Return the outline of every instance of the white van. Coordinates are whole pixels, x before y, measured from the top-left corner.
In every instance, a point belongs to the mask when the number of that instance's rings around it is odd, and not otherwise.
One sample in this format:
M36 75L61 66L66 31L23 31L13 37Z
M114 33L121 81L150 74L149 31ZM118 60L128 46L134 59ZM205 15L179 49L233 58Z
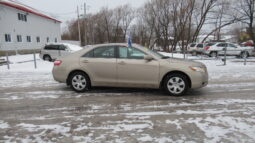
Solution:
M40 58L46 61L52 61L58 58L59 57L65 56L76 51L78 51L84 48L81 47L76 45L75 45L64 43L55 43L51 44L48 44L44 46L41 50L40 54Z

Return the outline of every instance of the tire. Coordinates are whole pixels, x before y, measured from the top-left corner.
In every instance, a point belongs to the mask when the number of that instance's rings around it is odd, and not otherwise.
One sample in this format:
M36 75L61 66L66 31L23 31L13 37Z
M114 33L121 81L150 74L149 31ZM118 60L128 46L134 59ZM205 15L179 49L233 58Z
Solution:
M215 57L214 58L218 56L218 53L214 51L212 52L210 52L209 56L211 57Z
M197 56L197 52L195 51L193 51L192 54L192 56Z
M240 57L244 59L244 58L248 58L249 57L249 53L244 51L245 52L241 52Z
M81 72L76 72L74 73L73 73L70 77L69 81L72 89L77 92L83 92L89 89L90 85L90 81L88 77L85 73Z
M172 74L166 77L164 81L164 88L167 93L172 96L179 96L184 95L187 91L189 87L187 78L186 76L182 74L181 74L176 73Z
M44 55L43 58L44 61L52 61L52 58L48 55Z

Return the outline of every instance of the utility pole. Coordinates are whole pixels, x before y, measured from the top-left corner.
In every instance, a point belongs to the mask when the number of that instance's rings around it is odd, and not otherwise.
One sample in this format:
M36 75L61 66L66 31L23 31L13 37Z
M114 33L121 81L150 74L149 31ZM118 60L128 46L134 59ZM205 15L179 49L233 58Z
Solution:
M81 37L80 24L80 19L79 10L79 6L77 6L77 10L78 20L78 30L79 36L78 34L79 38L80 45L81 47Z
M84 3L84 45L86 46L87 45L86 36L86 24L87 26L86 21L86 17L87 19L86 14L86 3Z

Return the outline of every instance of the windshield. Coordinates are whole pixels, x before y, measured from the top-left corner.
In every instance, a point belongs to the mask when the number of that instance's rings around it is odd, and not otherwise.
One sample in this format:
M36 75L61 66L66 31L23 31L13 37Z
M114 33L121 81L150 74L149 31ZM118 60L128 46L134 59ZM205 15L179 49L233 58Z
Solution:
M137 47L144 49L146 49L146 52L147 50L150 54L159 58L162 58L167 57L165 56L150 49L142 46L140 45L138 45L136 44Z

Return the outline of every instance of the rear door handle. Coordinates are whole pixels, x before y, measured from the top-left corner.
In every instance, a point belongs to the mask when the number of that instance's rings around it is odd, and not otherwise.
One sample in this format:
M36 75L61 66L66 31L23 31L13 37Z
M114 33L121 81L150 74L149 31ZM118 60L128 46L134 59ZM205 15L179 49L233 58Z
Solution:
M83 63L89 63L89 61L87 60L82 60Z
M126 64L124 61L122 61L117 64L124 65Z

